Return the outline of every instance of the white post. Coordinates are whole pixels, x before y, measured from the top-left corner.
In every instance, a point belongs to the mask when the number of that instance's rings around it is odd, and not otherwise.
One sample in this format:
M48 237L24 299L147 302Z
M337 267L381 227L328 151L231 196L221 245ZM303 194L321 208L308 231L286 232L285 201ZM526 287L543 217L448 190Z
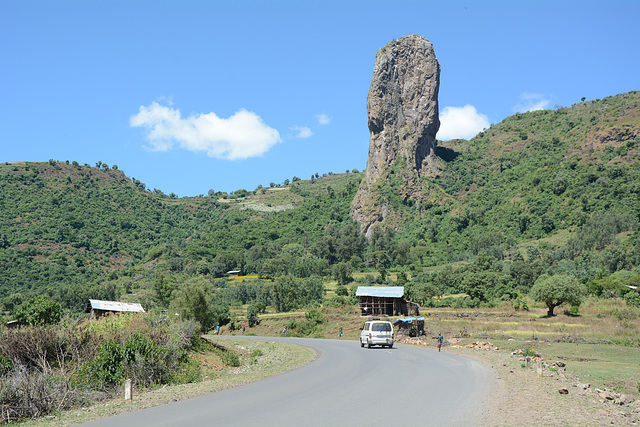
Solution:
M131 379L126 379L125 384L125 395L124 399L127 400L132 401L133 396L132 395L132 383Z

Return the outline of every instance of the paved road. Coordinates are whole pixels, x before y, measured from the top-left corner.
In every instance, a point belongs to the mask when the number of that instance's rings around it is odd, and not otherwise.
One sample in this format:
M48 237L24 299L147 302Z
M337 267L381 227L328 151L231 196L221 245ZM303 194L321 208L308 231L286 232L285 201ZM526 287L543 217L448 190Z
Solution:
M261 426L405 426L409 425L460 426L478 425L494 382L490 368L476 361L443 351L407 346L397 346L391 349L363 348L353 341L301 339L297 338L264 338L271 341L284 340L313 348L319 353L317 360L301 368L265 380L170 404L87 423L87 426Z

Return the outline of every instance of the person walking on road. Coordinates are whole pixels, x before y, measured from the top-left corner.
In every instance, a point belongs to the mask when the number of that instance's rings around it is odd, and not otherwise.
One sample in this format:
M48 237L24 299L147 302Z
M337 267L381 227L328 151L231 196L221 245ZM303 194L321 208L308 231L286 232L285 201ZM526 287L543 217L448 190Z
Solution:
M341 339L343 335L342 327L340 327L339 330L339 335Z
M438 333L437 340L437 345L436 343L439 352L441 351L441 347L443 342L443 337L441 333Z

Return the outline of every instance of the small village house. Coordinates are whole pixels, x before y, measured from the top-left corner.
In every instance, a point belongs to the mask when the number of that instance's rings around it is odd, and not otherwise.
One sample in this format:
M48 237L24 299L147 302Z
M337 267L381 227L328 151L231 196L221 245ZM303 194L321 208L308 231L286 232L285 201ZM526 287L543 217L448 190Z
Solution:
M105 315L125 312L144 313L145 311L140 303L131 303L110 301L96 300L90 299L85 306L85 312L90 313L89 318L92 319L96 319Z
M412 314L419 315L418 305L404 299L404 286L361 286L357 288L356 295L358 299L358 305L362 316L378 316L382 315L387 316L405 315L406 316Z

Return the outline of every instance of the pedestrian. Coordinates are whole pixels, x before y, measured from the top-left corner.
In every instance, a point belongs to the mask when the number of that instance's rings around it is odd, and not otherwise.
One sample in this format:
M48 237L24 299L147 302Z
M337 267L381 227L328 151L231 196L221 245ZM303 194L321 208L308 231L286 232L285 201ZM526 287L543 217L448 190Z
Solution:
M286 325L283 329L283 335L285 338L287 333L287 329Z
M245 332L245 325L243 325L242 328L242 333L244 336Z
M443 337L441 333L438 333L437 340L437 347L439 352L441 351L441 347L443 342Z
M340 327L339 330L339 335L341 339L343 335L342 327Z
M216 331L216 335L220 335L220 329L221 329L219 325L216 325L215 329Z

